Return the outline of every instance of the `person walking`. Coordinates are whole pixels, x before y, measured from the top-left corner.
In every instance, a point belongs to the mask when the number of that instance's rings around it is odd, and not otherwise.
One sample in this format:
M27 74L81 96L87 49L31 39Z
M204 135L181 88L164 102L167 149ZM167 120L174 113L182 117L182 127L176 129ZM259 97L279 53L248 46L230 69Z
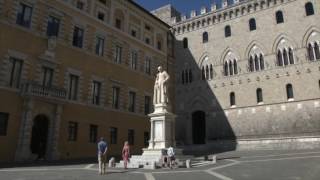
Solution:
M127 164L129 160L130 154L130 149L128 141L125 141L124 144L122 151L122 156L124 163L124 168L127 169Z
M99 142L98 143L98 157L99 169L99 173L100 175L105 174L106 174L106 170L107 156L106 158L107 154L107 150L108 150L107 144L103 137L101 137Z
M174 154L175 156L174 150L172 146L170 146L167 150L167 157L168 159L167 160L169 164L169 166L172 170L174 163L175 165L175 159Z

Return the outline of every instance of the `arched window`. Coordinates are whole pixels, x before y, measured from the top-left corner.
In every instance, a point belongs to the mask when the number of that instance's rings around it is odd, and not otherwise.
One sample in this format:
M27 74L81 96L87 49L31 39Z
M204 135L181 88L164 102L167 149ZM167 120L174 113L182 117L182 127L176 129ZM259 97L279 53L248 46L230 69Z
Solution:
M189 39L185 38L183 40L183 46L185 49L188 48L188 40Z
M183 71L185 72L185 79L187 85L189 82L188 70Z
M254 70L254 65L252 56L250 56L249 61L249 68L250 72L253 72Z
M206 65L205 73L205 77L208 81L209 77L209 70L208 65Z
M278 66L283 66L283 60L282 53L279 49L277 55L277 60Z
M314 61L315 60L314 51L313 47L311 43L309 43L308 48L308 53L309 59L310 61Z
M237 62L234 58L233 62L234 72L234 74L238 74L238 71Z
M294 64L294 57L292 48L289 48L289 60L290 64Z
M315 54L315 59L320 60L320 50L319 45L316 41L314 48Z
M208 32L204 32L202 36L203 42L203 43L207 43L208 41Z
M227 76L229 75L228 68L228 62L225 62L224 67L224 75Z
M277 24L284 23L284 21L283 12L281 11L277 11L276 14L276 20Z
M250 31L252 31L256 30L256 20L253 18L252 17L249 21L249 27Z
M286 85L287 99L289 100L294 98L293 89L292 84L288 84Z
M285 67L287 64L288 66L288 56L287 51L285 48L283 51L283 57Z
M182 84L186 83L185 82L184 69L181 74L181 76Z
M235 94L236 93L232 92L230 94L230 106L235 106L236 104L235 98Z
M260 69L263 70L264 70L264 58L262 54L260 54Z
M201 75L203 81L204 79L205 81L205 70L203 66L202 68L202 77Z
M314 11L313 4L310 2L306 3L305 6L306 16L314 15Z
M263 89L259 88L256 90L257 102L258 103L262 103L263 101L263 97L262 90Z
M189 69L189 82L191 83L193 80L193 78L191 69Z
M230 60L229 65L229 73L232 77L233 73L234 75L233 70L233 64Z
M230 37L231 35L231 28L228 24L225 28L225 37Z
M213 79L213 67L211 63L210 66L210 79Z
M255 65L255 70L258 71L259 71L259 60L257 55L255 55L255 61L254 59Z

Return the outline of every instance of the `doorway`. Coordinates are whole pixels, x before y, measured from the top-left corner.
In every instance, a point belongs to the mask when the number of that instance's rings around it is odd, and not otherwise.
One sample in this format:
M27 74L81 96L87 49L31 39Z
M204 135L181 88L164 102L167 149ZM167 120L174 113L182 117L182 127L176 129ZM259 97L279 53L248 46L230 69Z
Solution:
M197 111L192 114L192 128L193 140L193 144L205 144L206 134L206 127L205 112L201 111Z
M40 115L36 116L33 122L32 132L31 143L31 147L30 145L31 151L32 153L37 155L37 159L45 159L45 157L47 146L48 130L49 122L48 118L44 115Z

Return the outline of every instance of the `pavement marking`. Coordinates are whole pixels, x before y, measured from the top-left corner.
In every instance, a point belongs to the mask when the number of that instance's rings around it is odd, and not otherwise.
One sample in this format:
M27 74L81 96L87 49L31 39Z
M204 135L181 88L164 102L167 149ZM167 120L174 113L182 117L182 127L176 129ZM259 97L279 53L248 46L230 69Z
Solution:
M147 180L155 180L154 175L153 177L152 173L144 173L144 175L146 179Z
M259 162L263 162L274 161L289 160L301 159L316 158L320 158L320 156L303 156L301 157L294 157L278 158L270 159L254 160L248 160L240 161L238 162L244 163Z
M87 165L84 169L88 169L92 168L95 164L91 164Z
M295 153L281 154L273 155L257 156L244 156L240 158L253 158L266 157L270 157L285 156L296 155L300 155L315 154L320 154L320 151L316 151L312 152L307 152Z
M236 162L233 162L229 164L219 166L208 169L212 171L213 170L215 170L220 169L232 166L236 165L241 163L243 161L239 162L240 161Z
M83 170L83 168L41 168L37 169L27 168L15 168L11 169L1 169L0 172L20 172L35 171L58 171L73 170Z
M214 176L222 180L232 180L232 179L228 177L213 171L207 170L205 171L203 171Z
M154 172L151 173L155 174L163 174L178 173L186 173L199 172L203 172L203 170L182 170L180 171L166 171ZM137 172L132 172L135 173L139 173Z
M230 161L235 163L239 163L240 161L232 159L225 159L226 161Z

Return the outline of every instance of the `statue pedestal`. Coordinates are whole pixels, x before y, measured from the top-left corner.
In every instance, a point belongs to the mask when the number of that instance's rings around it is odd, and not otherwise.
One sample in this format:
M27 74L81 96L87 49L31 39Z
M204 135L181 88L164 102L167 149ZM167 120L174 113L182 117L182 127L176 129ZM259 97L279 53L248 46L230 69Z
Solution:
M145 168L154 168L162 165L163 161L163 155L165 155L166 151L170 146L174 147L174 151L176 156L182 155L182 149L175 148L176 143L175 140L175 117L177 116L170 112L170 107L166 104L157 104L153 113L149 114L151 124L150 139L148 148L143 149L143 154L140 156L132 156L128 165L129 169L131 167L137 168L142 166ZM121 167L121 162L119 163L120 167Z
M175 117L177 116L170 112L170 107L165 104L158 104L156 105L155 106L155 111L151 114L149 114L151 126L150 137L149 145L148 149L151 150L157 149L162 150L160 149L171 147L169 146L175 147Z

